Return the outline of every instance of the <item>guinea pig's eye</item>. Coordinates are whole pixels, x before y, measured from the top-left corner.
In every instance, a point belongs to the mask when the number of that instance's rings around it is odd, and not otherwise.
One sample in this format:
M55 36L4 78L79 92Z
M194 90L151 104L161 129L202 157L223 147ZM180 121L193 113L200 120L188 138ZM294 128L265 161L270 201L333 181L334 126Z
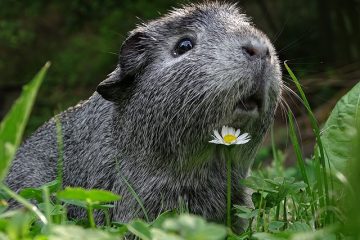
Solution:
M183 54L188 51L192 49L194 45L193 41L189 38L184 38L180 40L175 47L174 51L174 55L179 55Z

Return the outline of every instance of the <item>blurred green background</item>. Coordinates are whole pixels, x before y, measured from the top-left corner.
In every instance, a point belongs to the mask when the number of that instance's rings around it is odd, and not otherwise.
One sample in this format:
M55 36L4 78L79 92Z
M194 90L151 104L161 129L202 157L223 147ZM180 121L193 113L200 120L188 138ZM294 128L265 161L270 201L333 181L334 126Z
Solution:
M46 61L51 61L52 65L40 92L27 131L28 135L57 112L77 103L79 100L88 98L102 79L115 68L118 50L128 31L134 28L137 24L157 17L171 9L189 1L153 0L154 1L135 0L74 0L70 1L58 0L47 1L43 0L22 1L8 0L0 0L0 119L2 118L18 95L23 84L30 80ZM301 79L304 87L320 121L324 121L337 99L360 80L360 66L359 62L360 52L360 0L243 0L238 3L252 19L256 26L268 34L278 51L282 61L289 60L289 64ZM288 103L293 106L300 128L303 124L306 130L307 122L302 123L300 103L293 97L285 95ZM279 126L284 123L280 110L278 121ZM306 139L306 131L304 130L302 139ZM289 81L285 75L284 80Z

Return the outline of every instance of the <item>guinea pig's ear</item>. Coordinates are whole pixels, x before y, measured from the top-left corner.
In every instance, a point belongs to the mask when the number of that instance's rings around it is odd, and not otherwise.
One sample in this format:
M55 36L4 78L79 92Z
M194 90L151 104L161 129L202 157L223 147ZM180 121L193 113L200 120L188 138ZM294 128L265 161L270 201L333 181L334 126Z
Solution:
M124 42L121 47L119 57L119 61L117 66L115 70L103 81L97 86L97 92L105 99L114 102L123 99L125 94L129 92L131 86L134 81L136 73L138 72L145 63L146 59L146 45L147 37L144 33L140 32L135 32L130 34L128 38Z

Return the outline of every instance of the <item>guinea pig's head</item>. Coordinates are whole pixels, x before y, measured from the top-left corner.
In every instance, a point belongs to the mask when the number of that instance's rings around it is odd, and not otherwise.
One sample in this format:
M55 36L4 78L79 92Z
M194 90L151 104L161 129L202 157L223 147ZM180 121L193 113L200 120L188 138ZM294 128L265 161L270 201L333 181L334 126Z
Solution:
M121 114L127 117L126 124L133 123L134 132L141 132L148 143L167 145L171 150L183 146L194 146L199 142L207 144L214 129L218 129L225 125L231 126L250 133L254 145L259 143L271 123L280 97L282 83L279 61L274 48L265 34L254 27L246 16L240 12L236 5L217 3L206 3L198 5L190 5L179 9L175 9L163 17L140 26L131 32L121 47L118 66L114 72L98 86L97 91L107 100L112 101L122 109Z

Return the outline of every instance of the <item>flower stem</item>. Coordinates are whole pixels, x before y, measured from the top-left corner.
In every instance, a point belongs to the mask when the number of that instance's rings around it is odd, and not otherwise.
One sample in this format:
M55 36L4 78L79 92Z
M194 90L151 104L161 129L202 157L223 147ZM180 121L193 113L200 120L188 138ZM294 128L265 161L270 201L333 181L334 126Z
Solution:
M93 207L91 202L88 202L87 210L88 214L88 218L90 225L91 228L95 228L96 227L94 219L93 211Z
M231 161L230 154L226 154L226 159L227 183L227 218L226 223L228 228L231 229Z

